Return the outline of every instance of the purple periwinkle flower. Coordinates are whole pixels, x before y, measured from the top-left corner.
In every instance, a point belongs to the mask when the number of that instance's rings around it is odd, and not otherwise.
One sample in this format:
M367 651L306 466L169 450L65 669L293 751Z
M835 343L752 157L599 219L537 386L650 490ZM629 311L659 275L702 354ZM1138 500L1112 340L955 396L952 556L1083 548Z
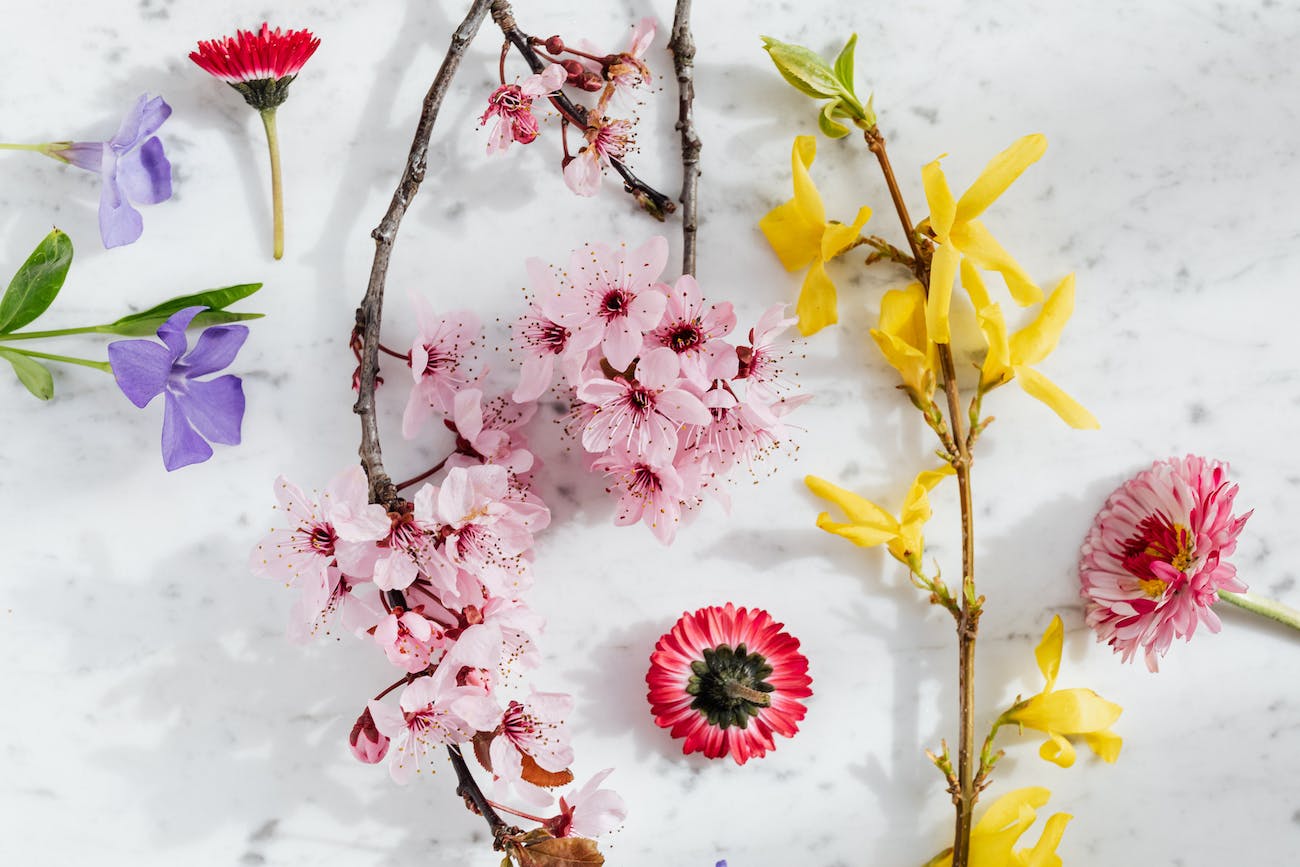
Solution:
M189 354L185 332L192 319L206 308L198 306L183 309L169 317L157 331L162 344L145 339L115 341L107 346L109 361L120 389L133 404L143 409L157 394L164 394L165 404L162 437L162 456L167 471L207 460L213 453L209 442L238 445L245 402L240 377L229 374L208 381L197 378L227 368L248 336L247 326L223 325L205 328Z
M51 147L48 154L78 167L100 174L103 182L99 211L101 238L106 249L121 246L137 241L143 230L143 219L133 204L156 204L167 200L172 194L170 162L165 157L161 140L153 134L171 114L171 107L160 97L149 98L148 94L142 94L123 120L117 133L107 142L74 142Z

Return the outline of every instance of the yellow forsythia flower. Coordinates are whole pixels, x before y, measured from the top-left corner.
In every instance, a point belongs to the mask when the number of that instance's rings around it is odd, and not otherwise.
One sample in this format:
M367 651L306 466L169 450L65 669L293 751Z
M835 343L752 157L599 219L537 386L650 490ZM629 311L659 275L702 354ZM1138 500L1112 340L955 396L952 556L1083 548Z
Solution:
M1036 822L1036 809L1045 805L1050 797L1050 791L1041 787L1027 787L1009 792L992 803L972 829L969 867L1060 867L1063 860L1055 853L1071 815L1064 813L1053 814L1046 822L1042 833L1032 849L1013 849L1019 838ZM952 860L950 849L928 862L927 867L950 867Z
M1088 746L1104 761L1112 763L1117 759L1123 740L1108 729L1122 714L1122 707L1100 697L1093 690L1080 688L1053 690L1059 668L1063 642L1063 626L1059 616L1054 616L1034 654L1046 682L1041 693L1015 705L1000 717L999 724L1014 724L1044 732L1049 738L1040 749L1041 757L1062 767L1072 766L1076 752L1065 735L1082 735Z
M880 507L860 496L817 477L809 475L804 480L814 494L837 505L849 519L846 523L834 522L828 513L822 512L817 519L817 527L843 537L861 547L873 547L885 543L891 555L917 573L921 572L924 547L923 530L925 523L932 515L927 494L945 477L955 472L949 464L937 469L920 473L909 490L901 515L898 519Z
M988 391L1014 378L1029 395L1043 402L1072 427L1078 429L1096 429L1100 425L1091 413L1047 378L1030 366L1041 362L1055 349L1065 325L1073 311L1074 297L1074 275L1069 275L1058 284L1032 322L1009 337L1000 307L992 301L976 269L964 260L961 266L962 282L972 300L980 327L988 344L988 351L981 370L980 391Z
M1001 272L1014 299L1023 306L1041 300L1042 292L977 218L1003 193L1026 168L1042 156L1046 148L1046 137L1036 134L1021 138L993 159L960 199L954 199L938 159L922 167L922 179L930 210L929 224L938 245L932 259L927 319L931 338L938 343L949 342L948 310L959 261L969 260L981 269Z
M935 364L936 345L928 337L925 315L925 293L920 283L913 283L902 290L890 290L882 299L878 328L869 331L885 358L901 375L905 389L915 405L924 409L932 398L936 385Z
M811 136L799 136L793 141L792 162L794 197L771 211L759 221L759 226L787 270L793 272L810 265L804 280L797 305L798 325L802 334L808 336L837 321L836 288L826 273L824 265L849 247L859 236L860 231L871 215L870 207L861 207L852 225L827 221L821 197L809 174L816 152L816 139Z

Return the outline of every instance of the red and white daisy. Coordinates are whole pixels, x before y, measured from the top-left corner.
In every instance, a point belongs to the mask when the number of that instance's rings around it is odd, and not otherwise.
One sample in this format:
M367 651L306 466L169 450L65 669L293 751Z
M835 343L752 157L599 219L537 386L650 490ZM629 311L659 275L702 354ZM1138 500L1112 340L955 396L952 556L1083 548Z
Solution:
M739 765L775 749L774 734L792 738L807 710L800 700L811 695L807 659L798 651L799 641L788 634L765 610L736 608L730 602L724 607L713 606L685 615L657 643L647 675L648 697L657 726L671 729L672 737L685 739L683 753L702 751L710 759L730 754Z
M1238 488L1227 480L1227 464L1191 455L1157 462L1113 492L1096 518L1080 553L1081 594L1087 602L1087 624L1128 663L1141 647L1148 667L1153 673L1175 637L1190 639L1199 622L1217 633L1221 623L1212 609L1220 591L1243 592L1246 588L1225 558L1233 552L1239 535L1251 513L1234 517L1232 507Z
M319 47L321 41L306 29L282 31L278 26L273 31L265 21L258 32L237 29L235 36L201 41L189 57L200 68L238 90L249 104L260 111L274 108L282 104L287 96L287 86Z

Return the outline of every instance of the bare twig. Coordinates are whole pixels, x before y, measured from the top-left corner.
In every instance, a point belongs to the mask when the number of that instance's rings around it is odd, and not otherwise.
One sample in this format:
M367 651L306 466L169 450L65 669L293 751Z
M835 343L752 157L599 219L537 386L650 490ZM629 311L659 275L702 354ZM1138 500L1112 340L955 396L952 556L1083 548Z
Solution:
M938 353L945 389L951 433L951 444L957 447L948 454L957 477L962 523L962 579L959 614L956 625L959 655L959 737L956 766L958 785L952 793L956 810L952 867L967 867L974 807L984 780L978 778L974 766L974 660L981 601L975 594L973 508L971 488L971 443L964 430L953 354L949 344L938 344ZM885 139L876 126L865 130L865 139L870 150L876 155L912 253L913 272L928 296L930 271L928 258L909 215L886 151Z
M679 200L682 204L683 274L695 275L696 269L698 179L700 174L699 161L702 144L695 129L693 118L695 45L690 28L691 0L677 0L669 48L672 53L679 90L679 113L676 128L681 133L683 176L683 185Z
M356 324L362 336L361 365L357 398L353 410L361 419L360 458L368 479L371 501L393 509L401 505L401 498L383 466L375 408L375 394L379 365L379 337L386 277L391 253L400 222L425 176L430 136L441 105L465 52L487 14L491 0L474 0L464 20L454 33L447 54L426 96L404 171L384 217L371 234L377 245L366 293L356 313Z
M355 412L361 419L360 458L369 482L370 500L393 511L400 510L405 503L383 466L375 408L375 393L379 367L380 331L386 278L391 252L401 220L424 179L431 133L442 103L465 53L487 14L491 0L474 0L464 20L454 33L447 54L426 96L403 174L384 217L371 234L376 243L376 251L366 292L356 314L356 326L361 336L361 366ZM457 793L489 823L496 851L504 848L503 837L520 830L506 824L490 805L471 774L459 749L449 744L448 752L457 775ZM389 604L405 604L404 595L397 591L390 591Z
M493 21L497 24L506 38L517 50L534 73L542 73L548 64L532 46L529 36L520 30L514 18L510 3L505 0L493 0L491 7ZM676 207L670 198L647 184L635 175L628 166L616 157L610 157L610 165L623 177L625 190L634 197L640 206L657 219L662 221L665 215L674 211ZM574 103L561 92L549 98L564 117L585 128L588 123L586 109Z

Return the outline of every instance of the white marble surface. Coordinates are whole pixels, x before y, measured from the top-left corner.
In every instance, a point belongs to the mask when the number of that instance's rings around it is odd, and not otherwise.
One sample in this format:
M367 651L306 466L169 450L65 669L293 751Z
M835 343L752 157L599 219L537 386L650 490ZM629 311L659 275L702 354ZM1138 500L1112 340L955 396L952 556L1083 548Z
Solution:
M140 91L161 92L176 110L162 132L176 168L176 199L145 211L146 235L136 246L105 253L96 242L94 179L31 155L0 153L0 271L9 274L53 223L70 232L79 254L49 322L79 325L176 292L250 279L268 284L250 306L265 311L239 361L249 399L244 445L169 477L157 459L158 407L138 412L96 371L62 370L48 406L1 380L0 518L7 556L0 591L0 862L8 864L495 865L479 821L458 806L449 772L406 789L348 755L344 739L361 702L390 677L382 657L350 641L299 648L282 637L290 596L245 572L246 552L266 523L277 472L318 487L356 454L346 339L373 252L368 235L389 198L425 90L463 5L326 0L305 4L80 1L71 9L13 5L0 32L0 139L104 136ZM705 143L700 278L709 296L736 299L743 321L796 291L754 227L763 211L787 197L790 138L814 128L809 104L780 82L758 45L765 33L832 51L856 27L861 88L872 87L908 199L921 212L918 165L945 151L955 184L1019 134L1042 130L1052 145L989 219L1041 283L1078 271L1078 312L1045 370L1099 416L1103 430L1076 434L1012 388L990 399L998 421L982 443L976 478L981 585L989 599L979 653L980 719L1039 683L1031 648L1053 611L1068 625L1062 685L1088 685L1123 705L1121 760L1060 770L1037 759L1037 739L1011 736L994 791L1041 783L1074 818L1060 850L1067 864L1203 865L1289 863L1300 846L1300 722L1295 635L1227 610L1223 633L1174 647L1158 677L1121 664L1084 629L1072 568L1087 522L1113 485L1154 458L1191 451L1232 460L1245 503L1257 508L1235 558L1251 587L1300 605L1292 551L1300 499L1292 433L1300 426L1294 323L1300 318L1297 3L983 3L876 6L811 2L697 3L699 129ZM549 619L540 686L574 690L579 775L611 765L632 816L606 846L612 865L918 864L946 844L952 811L922 750L955 733L955 650L947 617L924 606L887 558L818 533L800 477L813 471L896 502L930 447L864 335L880 294L898 275L837 265L844 322L808 343L797 369L816 401L801 413L798 460L739 495L731 517L711 509L668 550L640 529L615 529L598 481L578 474L549 425L535 430L556 522L540 541L534 603ZM485 28L440 119L428 181L403 226L392 269L391 342L409 338L404 291L417 288L444 308L471 303L486 322L515 314L527 256L559 258L586 239L640 239L657 228L631 209L612 182L596 202L573 198L555 173L554 137L490 162L474 120L490 88L499 42ZM816 690L801 734L745 768L685 757L648 716L643 679L650 646L682 610L729 600L768 608L805 642ZM313 27L324 40L280 115L289 196L287 257L271 262L261 133L254 112L184 59L193 42L274 15L281 24ZM897 239L883 184L858 144L822 142L816 170L834 215L872 203L875 230ZM519 11L523 27L619 44L645 3L571 4L548 0ZM679 182L671 76L645 108L639 172L672 191ZM931 551L956 572L956 504L951 489L938 498ZM437 448L406 449L396 436L400 394L383 401L393 472L420 468ZM651 53L658 73L671 71L660 40ZM667 23L672 4L655 0L648 11Z

